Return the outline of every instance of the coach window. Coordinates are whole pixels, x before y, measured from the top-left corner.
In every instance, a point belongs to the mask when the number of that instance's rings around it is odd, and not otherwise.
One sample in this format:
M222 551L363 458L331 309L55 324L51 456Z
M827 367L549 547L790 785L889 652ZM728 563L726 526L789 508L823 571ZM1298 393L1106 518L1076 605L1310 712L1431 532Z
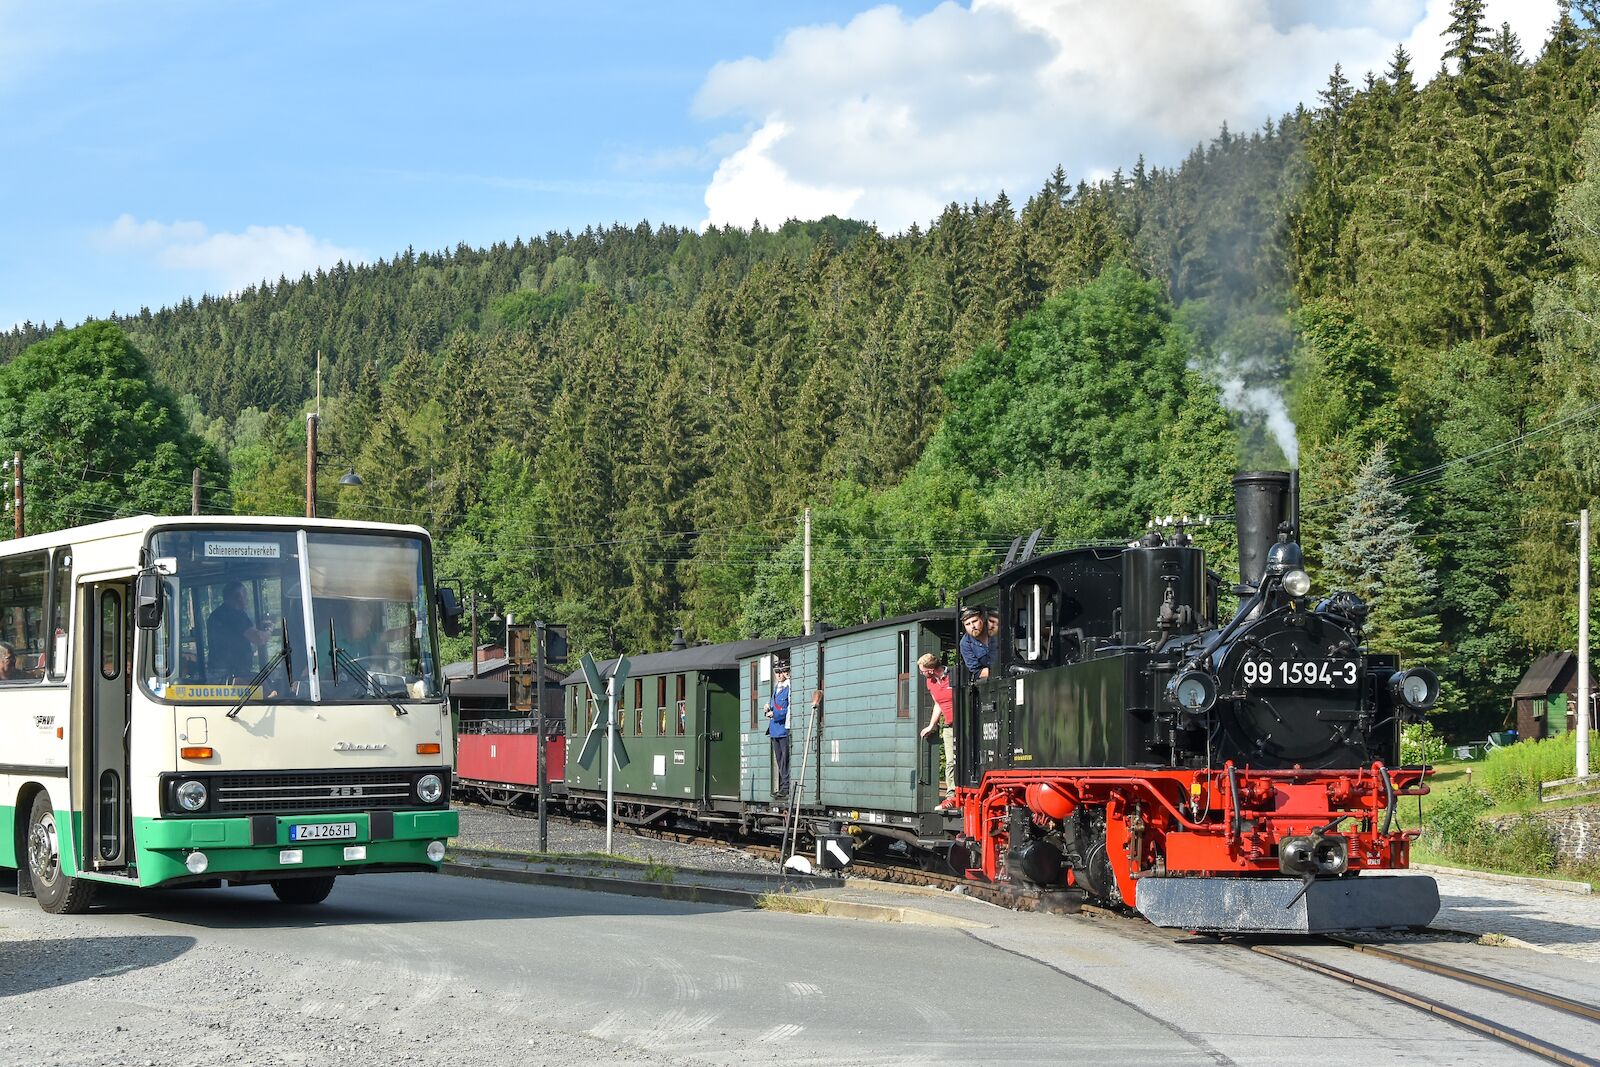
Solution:
M636 678L633 697L634 723L634 736L644 736L643 726L644 719L643 682L641 678Z
M760 660L752 660L748 668L748 687L749 727L753 730L758 726L760 713L759 700L759 670Z
M1056 591L1053 583L1041 580L1033 580L1018 584L1013 590L1012 600L1013 606L1012 634L1016 659L1020 662L1032 664L1049 663L1055 629L1055 609Z
M47 565L46 553L39 552L0 559L0 640L5 644L0 649L0 683L30 682L41 678L46 657L44 636Z
M686 675L677 673L675 683L676 734L683 737L686 733Z
M902 630L897 632L897 681L896 685L897 699L897 719L911 719L910 673L911 655L910 630Z

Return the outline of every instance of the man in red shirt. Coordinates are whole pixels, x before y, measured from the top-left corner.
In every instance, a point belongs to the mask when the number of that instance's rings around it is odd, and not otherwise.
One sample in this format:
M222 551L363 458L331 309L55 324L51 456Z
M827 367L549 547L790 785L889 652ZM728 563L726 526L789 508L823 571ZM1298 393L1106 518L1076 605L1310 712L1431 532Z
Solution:
M936 707L927 725L921 732L922 737L929 737L943 726L944 771L943 778L944 788L947 793L946 804L953 798L955 770L954 764L953 699L951 680L947 670L938 657L932 653L926 653L919 658L918 665Z

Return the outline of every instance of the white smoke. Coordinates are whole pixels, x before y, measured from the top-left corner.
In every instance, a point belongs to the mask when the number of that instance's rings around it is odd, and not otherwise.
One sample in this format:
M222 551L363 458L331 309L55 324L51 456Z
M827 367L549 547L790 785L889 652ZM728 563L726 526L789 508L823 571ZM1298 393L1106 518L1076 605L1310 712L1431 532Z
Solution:
M1219 382L1220 398L1224 407L1245 422L1261 422L1293 468L1299 467L1297 432L1286 402L1276 384L1251 385L1235 373L1221 377Z

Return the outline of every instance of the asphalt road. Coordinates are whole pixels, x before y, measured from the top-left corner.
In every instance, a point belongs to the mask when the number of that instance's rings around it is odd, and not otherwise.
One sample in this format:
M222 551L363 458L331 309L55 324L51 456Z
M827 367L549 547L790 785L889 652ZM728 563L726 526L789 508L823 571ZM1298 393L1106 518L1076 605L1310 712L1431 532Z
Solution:
M1087 919L1017 914L964 901L950 903L987 926L953 929L754 911L421 874L343 880L325 905L284 909L264 887L150 894L107 892L93 914L47 917L31 901L0 893L0 1062L67 1064L310 1063L607 1064L961 1064L1162 1063L1474 1064L1535 1062L1425 1015L1210 941L1176 943L1155 931Z

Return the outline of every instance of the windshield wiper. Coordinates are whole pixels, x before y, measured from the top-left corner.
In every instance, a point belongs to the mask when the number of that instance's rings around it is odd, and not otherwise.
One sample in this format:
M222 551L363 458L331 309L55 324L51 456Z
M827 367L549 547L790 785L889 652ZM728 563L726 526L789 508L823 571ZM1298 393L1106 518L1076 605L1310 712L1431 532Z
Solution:
M338 670L341 663L354 675L370 696L385 700L395 711L398 716L404 716L409 713L387 693L383 689L372 674L357 660L339 646L336 637L336 627L334 622L330 619L329 626L331 681L336 685L338 681Z
M292 649L288 636L287 617L280 619L281 625L281 643L279 651L274 654L247 685L244 694L236 704L226 713L228 718L236 718L246 702L263 683L280 661L285 665L286 679L292 686L293 682Z

